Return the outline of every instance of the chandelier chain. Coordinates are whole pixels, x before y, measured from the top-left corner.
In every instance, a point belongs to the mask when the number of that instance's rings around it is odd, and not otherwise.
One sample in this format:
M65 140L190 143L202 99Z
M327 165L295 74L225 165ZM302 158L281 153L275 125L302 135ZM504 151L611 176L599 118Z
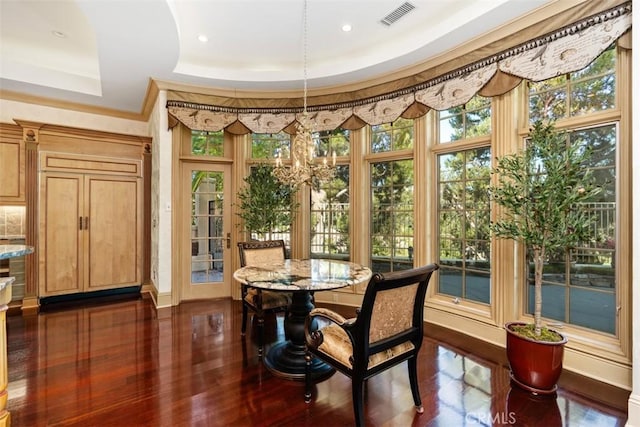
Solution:
M296 126L296 133L291 142L290 157L292 164L289 168L283 164L280 155L276 155L276 166L273 172L274 176L284 184L290 185L296 188L303 184L309 185L316 190L320 190L320 184L328 182L335 177L335 151L333 155L332 165L328 164L326 154L321 162L315 163L315 146L313 138L313 131L308 117L307 106L307 57L308 45L307 0L304 0L303 13L303 110Z
M307 111L307 81L308 77L307 64L308 39L307 8L307 0L304 0L303 15L303 113L306 117Z

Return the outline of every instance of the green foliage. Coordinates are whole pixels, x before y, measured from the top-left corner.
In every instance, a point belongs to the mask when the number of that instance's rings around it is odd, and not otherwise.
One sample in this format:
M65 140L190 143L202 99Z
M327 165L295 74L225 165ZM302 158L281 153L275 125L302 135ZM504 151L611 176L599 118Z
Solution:
M222 131L215 132L199 131L192 131L191 144L191 154L195 155L210 156L223 156L223 142L224 140Z
M491 224L491 230L497 237L516 240L524 244L530 249L535 267L535 305L534 316L537 336L541 327L542 296L541 291L543 269L546 255L560 250L565 251L584 241L588 241L593 219L585 208L585 202L593 201L602 189L595 184L595 179L590 168L592 151L590 147L577 144L569 144L565 133L557 131L552 123L536 121L531 128L530 137L525 149L520 152L496 159L497 164L493 171L497 176L498 184L490 187L490 195L493 201L504 209L496 221Z
M218 191L222 191L223 185L223 180L215 178L220 174L218 172L200 171L194 171L192 174L192 179L191 192L194 193L198 192L200 185L203 181L215 184L213 190Z
M537 82L530 82L530 93L529 106L531 122L544 119L553 120L607 110L615 107L615 96L616 90L615 67L616 58L615 43L605 51L588 66L579 71Z
M283 184L272 175L273 166L266 164L261 164L253 167L250 174L244 180L246 185L238 192L238 199L240 200L238 216L243 220L245 228L250 234L255 233L264 238L270 238L271 233L275 231L282 231L290 228L297 205L294 200L295 188Z
M283 158L289 158L290 154L290 136L284 132L280 132L276 134L259 134L255 133L251 135L252 140L251 149L251 158L256 159L272 159L278 155L279 155Z
M388 265L384 266L384 270L377 270L382 264L371 262L375 271L393 271L397 257L408 258L408 248L413 246L413 213L414 173L412 160L398 160L372 163L370 171L371 205L370 219L371 225L371 257L387 258ZM371 127L371 152L379 153L410 149L414 143L414 121L401 118L392 123L387 123Z
M370 215L371 227L371 255L375 257L388 258L388 271L393 271L393 266L398 257L402 257L406 260L408 256L408 248L413 246L414 203L413 199L414 185L413 160L398 160L386 162L372 163L371 168L371 211ZM376 268L374 264L374 271L381 271Z
M448 126L441 127L441 132L446 133L447 128L451 130L449 135L444 134L440 135L440 142L455 141L480 136L489 135L491 130L491 99L476 95L465 104L451 108L441 114L442 120L448 121Z
M592 200L602 189L595 185L592 169L585 169L591 156L591 148L568 144L564 134L555 130L553 125L538 121L533 124L528 144L524 151L497 159L497 165L493 172L498 175L498 185L489 187L493 201L505 208L504 215L491 225L492 230L496 236L522 241L533 249L544 249L548 251L575 247L578 243L587 239L591 230L592 216L582 207L582 203Z
M375 153L392 151L412 148L414 136L413 133L413 120L405 119L400 118L393 123L377 125L371 127L371 150Z
M383 241L395 235L402 235L405 224L398 219L399 212L413 207L413 162L409 160L390 161L371 164L372 210L372 234L384 236ZM393 246L392 242L387 241L381 245L386 249Z
M329 182L321 185L320 191L312 190L311 201L311 241L321 241L323 245L312 244L312 252L326 254L349 254L350 245L349 230L349 165L336 165L336 176ZM315 240L317 235L321 235L320 239Z
M337 128L332 130L315 132L314 134L315 148L315 154L319 157L331 156L334 151L337 156L348 156L350 148L349 131L341 128Z
M463 297L467 300L485 303L490 301L490 289L485 289L481 292L467 292L477 279L480 269L489 274L490 266L487 261L491 256L490 238L491 234L489 227L491 215L489 199L487 195L491 177L491 151L489 147L485 147L440 154L438 158L438 230L439 263L451 267L453 271L457 271L460 288L455 290L446 286L445 281L441 279L439 292L454 296Z

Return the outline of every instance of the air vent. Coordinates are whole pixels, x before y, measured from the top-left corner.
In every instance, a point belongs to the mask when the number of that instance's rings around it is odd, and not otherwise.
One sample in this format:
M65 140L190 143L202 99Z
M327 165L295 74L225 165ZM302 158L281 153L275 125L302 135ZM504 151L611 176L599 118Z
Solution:
M408 2L406 2L391 12L383 18L380 22L386 26L390 26L404 16L414 9L416 9L414 5Z

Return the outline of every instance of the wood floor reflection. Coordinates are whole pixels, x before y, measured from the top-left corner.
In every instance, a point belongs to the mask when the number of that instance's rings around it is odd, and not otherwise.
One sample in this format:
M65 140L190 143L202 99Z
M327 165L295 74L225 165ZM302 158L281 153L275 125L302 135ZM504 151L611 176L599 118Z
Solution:
M264 367L258 358L255 337L240 338L241 305L229 300L191 302L157 312L147 298L132 299L53 308L30 317L8 316L8 407L15 426L353 426L350 381L339 373L316 385L312 402L304 404L302 384L274 377ZM368 381L365 406L367 424L371 426L480 426L503 425L534 426L623 426L626 420L627 392L568 373L563 374L557 399L534 398L509 384L504 351L443 329L430 328L418 358L420 385L425 411L421 416L414 412L405 365L400 365ZM266 342L270 343L283 338L282 318L268 318L266 324ZM341 307L340 312L349 316L353 309Z

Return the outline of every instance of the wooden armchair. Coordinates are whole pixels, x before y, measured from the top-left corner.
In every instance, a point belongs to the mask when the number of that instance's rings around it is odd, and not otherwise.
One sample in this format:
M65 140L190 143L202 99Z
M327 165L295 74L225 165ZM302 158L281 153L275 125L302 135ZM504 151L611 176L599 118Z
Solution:
M267 291L254 288L242 283L241 291L243 305L242 324L241 334L244 336L246 332L246 328L248 313L249 309L257 315L259 331L259 355L261 355L263 346L264 336L264 316L265 312L280 312L284 311L286 317L291 301L291 294L286 292ZM268 241L261 241L239 242L238 245L239 250L241 267L271 262L283 262L286 258L286 248L283 240L270 240Z
M312 310L306 320L305 329L307 370L305 392L305 402L310 403L312 382L309 373L312 357L318 357L352 379L352 396L356 426L364 426L364 384L367 379L402 362L407 361L410 386L417 413L423 412L417 377L417 356L423 340L423 314L424 302L428 284L433 272L440 268L436 263L422 267L384 274L377 273L372 276L365 293L362 305L355 319L347 319L329 309L317 308ZM327 326L312 331L315 318L323 318L329 321Z

